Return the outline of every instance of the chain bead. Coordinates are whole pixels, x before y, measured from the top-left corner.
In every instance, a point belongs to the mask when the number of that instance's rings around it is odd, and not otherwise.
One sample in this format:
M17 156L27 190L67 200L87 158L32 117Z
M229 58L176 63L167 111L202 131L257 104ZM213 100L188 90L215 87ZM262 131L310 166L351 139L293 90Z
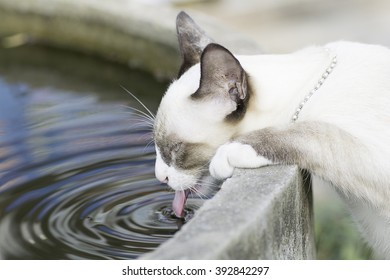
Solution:
M337 64L337 56L333 56L330 64L322 75L320 79L312 90L306 95L297 108L291 120L292 123L296 122L302 109L306 103L310 98L324 83ZM326 51L330 52L328 49Z

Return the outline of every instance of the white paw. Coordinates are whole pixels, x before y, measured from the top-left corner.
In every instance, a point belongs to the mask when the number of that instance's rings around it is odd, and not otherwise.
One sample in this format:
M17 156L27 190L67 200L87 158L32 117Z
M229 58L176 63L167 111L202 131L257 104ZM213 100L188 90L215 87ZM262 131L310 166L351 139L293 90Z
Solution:
M218 148L216 153L212 159L209 167L210 173L212 176L218 179L223 180L232 176L233 174L234 168L256 168L272 164L270 160L258 155L251 145L243 144L236 142L228 143L223 145Z
M218 148L216 153L212 159L210 163L209 169L211 176L217 179L222 180L223 180L232 176L234 169L234 167L230 164L229 157L229 149L230 151L229 145L232 145L230 144L224 144Z

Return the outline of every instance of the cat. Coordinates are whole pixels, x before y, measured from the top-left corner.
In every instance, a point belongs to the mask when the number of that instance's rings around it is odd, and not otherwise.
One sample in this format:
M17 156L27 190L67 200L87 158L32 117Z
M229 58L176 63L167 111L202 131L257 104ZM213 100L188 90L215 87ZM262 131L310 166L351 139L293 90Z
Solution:
M362 234L377 254L384 258L390 258L390 50L382 46L340 41L321 46L312 46L290 54L233 55L228 49L216 43L185 13L181 11L176 20L179 45L183 61L177 78L170 84L159 105L154 124L154 137L156 149L156 177L176 191L173 207L177 216L183 215L184 204L190 191L199 188L203 177L209 173L220 181L231 177L235 168L256 168L273 164L295 165L310 172L314 177L323 179L336 189L348 206Z

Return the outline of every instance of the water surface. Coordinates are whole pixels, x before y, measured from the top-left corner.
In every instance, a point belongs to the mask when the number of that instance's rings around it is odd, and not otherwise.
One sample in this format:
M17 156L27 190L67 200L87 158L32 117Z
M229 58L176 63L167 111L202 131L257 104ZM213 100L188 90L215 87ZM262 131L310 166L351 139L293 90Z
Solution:
M120 86L124 86L142 99L154 111L166 86L145 74L76 54L59 52L51 49L25 47L20 49L0 50L0 257L4 259L120 259L137 258L140 254L150 251L175 233L185 221L173 218L171 204L174 194L154 179L154 166L155 156L150 127L141 122L137 112L123 105L137 106ZM200 199L191 198L188 203L186 219L190 218L201 203Z

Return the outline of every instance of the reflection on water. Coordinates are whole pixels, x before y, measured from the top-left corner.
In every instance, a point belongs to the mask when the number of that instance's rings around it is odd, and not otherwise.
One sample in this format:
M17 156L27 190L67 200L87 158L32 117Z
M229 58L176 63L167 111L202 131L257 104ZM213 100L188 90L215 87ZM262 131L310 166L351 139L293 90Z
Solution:
M131 110L114 101L103 101L94 94L82 92L77 93L53 87L33 86L29 83L16 82L0 73L0 257L7 259L118 259L134 258L153 249L176 232L183 222L174 218L170 207L174 194L154 179L154 146L148 145L151 136L149 126L131 121L136 119ZM201 202L193 198L188 202L187 219Z

